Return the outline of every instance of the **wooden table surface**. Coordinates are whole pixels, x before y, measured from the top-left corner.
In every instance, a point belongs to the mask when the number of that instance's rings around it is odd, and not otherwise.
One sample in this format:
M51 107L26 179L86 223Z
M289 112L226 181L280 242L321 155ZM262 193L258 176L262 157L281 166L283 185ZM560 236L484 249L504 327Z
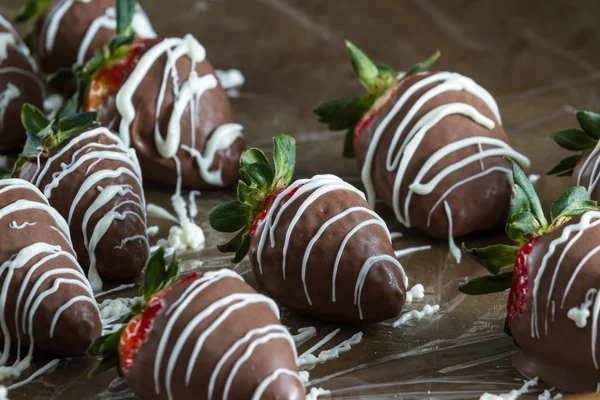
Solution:
M248 144L270 149L271 137L283 132L294 136L298 145L297 178L320 173L335 173L360 187L359 173L353 161L341 158L343 133L327 131L313 116L311 109L321 101L362 91L348 61L343 39L350 39L375 59L402 70L440 49L442 56L436 67L470 76L494 95L502 113L503 124L515 148L533 160L529 174L543 174L565 154L546 138L551 131L575 126L574 109L598 110L598 84L600 80L600 2L563 0L368 0L148 0L141 2L159 35L193 34L204 44L214 67L241 69L247 81L232 102L238 121L244 125ZM422 308L424 303L441 305L440 314L396 329L387 324L364 327L343 327L332 345L362 330L365 340L337 359L310 369L310 384L332 390L333 398L352 398L401 394L405 400L426 398L453 399L477 398L485 391L500 393L522 386L522 378L510 367L510 358L516 347L502 332L506 294L468 298L457 292L458 281L481 273L476 264L466 259L459 265L449 256L447 242L429 240L414 232L407 232L393 244L396 249L432 244L432 249L400 259L413 283L420 282L426 287L426 298L408 308ZM69 360L42 379L10 393L10 399L116 399L135 398L117 377L109 374L90 381L85 376L91 360ZM214 248L224 237L210 230L206 214L216 203L233 197L233 191L217 192L204 191L198 199L199 215L196 221L206 230L207 248L199 253L183 255L186 260L204 260L204 267L231 266ZM284 322L295 334L297 327L316 326L320 337L300 348L300 353L336 327L284 311ZM567 187L568 180L543 176L536 186L546 205ZM168 207L172 189L147 184L147 200ZM500 232L460 239L470 245L490 243L502 237ZM1 0L0 12L9 16L22 1ZM252 283L247 260L234 268ZM393 231L398 229L383 204L380 209ZM159 224L163 235L168 232L169 223L150 220L150 225Z

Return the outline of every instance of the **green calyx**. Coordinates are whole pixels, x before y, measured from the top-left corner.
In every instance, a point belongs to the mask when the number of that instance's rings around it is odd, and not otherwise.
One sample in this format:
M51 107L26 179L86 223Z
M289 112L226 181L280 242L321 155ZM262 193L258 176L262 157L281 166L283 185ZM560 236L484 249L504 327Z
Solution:
M30 104L25 104L22 109L21 116L21 120L26 132L27 138L22 152L14 167L12 176L16 178L23 166L40 155L46 154L76 133L95 126L99 126L100 122L98 121L99 113L95 112L73 113L68 113L66 109L61 110L57 118L53 120L49 120L41 110Z
M235 252L233 262L237 263L243 259L249 250L250 242L250 231L256 218L263 209L269 197L278 193L285 189L291 182L294 170L296 155L295 142L293 138L283 134L273 139L274 149L273 156L274 168L272 168L265 154L259 148L251 148L243 152L240 161L240 174L242 179L238 181L237 192L238 199L216 206L209 214L209 222L213 229L220 232L237 233L228 243L217 246L221 252Z
M354 157L354 132L357 125L365 115L385 101L390 94L391 90L397 86L399 81L411 75L426 71L436 62L440 55L439 50L426 60L413 66L406 73L398 74L386 65L373 62L358 47L346 40L346 44L353 68L368 93L361 95L344 97L339 99L323 103L315 108L314 112L318 117L320 122L327 123L330 130L347 130L344 147L344 157Z
M31 51L33 50L34 44L34 36L35 26L40 17L44 14L49 5L51 4L52 0L30 0L16 12L12 19L16 23L28 22L29 26L27 35L25 36L24 41Z
M528 177L512 159L508 158L512 165L514 183L512 187L512 195L509 216L505 229L507 235L517 245L494 245L483 248L470 249L463 246L464 253L476 261L491 274L479 277L459 286L460 291L469 295L480 295L505 291L510 289L514 275L513 268L519 249L528 241L552 231L572 218L588 211L600 210L596 201L590 200L587 190L581 186L572 187L567 190L552 204L550 212L550 223L546 218L539 199Z
M570 176L581 159L592 149L596 146L600 137L600 114L589 111L576 111L575 114L581 129L577 129L573 128L551 133L549 137L561 147L567 150L578 152L578 154L567 157L561 161L547 173L549 175Z
M88 350L88 355L99 358L99 361L94 368L90 371L89 376L92 377L116 367L122 376L119 366L119 344L122 333L131 319L142 314L147 307L154 296L163 290L175 284L179 280L180 270L180 263L175 253L168 265L165 259L165 250L161 247L151 257L146 267L144 281L140 289L140 297L132 304L130 312L121 319L120 323L123 324L121 328L109 334L99 337L93 342Z

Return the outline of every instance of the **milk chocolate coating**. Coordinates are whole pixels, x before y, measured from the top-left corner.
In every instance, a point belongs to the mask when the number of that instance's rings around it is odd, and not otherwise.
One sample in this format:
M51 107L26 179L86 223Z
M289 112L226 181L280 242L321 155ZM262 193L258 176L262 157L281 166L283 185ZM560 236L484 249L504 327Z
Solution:
M95 0L87 2L79 1L72 1L60 19L59 15L68 0L54 0L48 7L43 15L37 22L35 30L34 53L43 71L47 74L51 74L62 68L70 68L77 63L78 53L86 34L96 19L104 16L108 8L114 8L117 0ZM90 59L96 51L100 50L109 43L116 33L115 28L100 27L92 37L90 44L85 53L84 62ZM53 45L49 50L46 46L48 32L51 27L53 17L58 23Z
M102 325L95 301L82 286L65 283L61 283L58 290L43 299L33 317L33 334L34 348L56 356L82 356L95 338L101 334ZM17 345L17 328L22 344L30 344L29 333L20 323L19 328L15 327L15 313L19 311L19 322L22 320L25 309L26 300L37 283L42 282L32 298L33 302L61 279L76 280L83 281L73 274L61 273L50 276L40 281L42 275L57 269L81 270L75 261L63 255L51 258L47 252L35 256L22 267L13 269L14 274L9 284L3 313L11 336L11 345ZM70 244L55 228L60 229L56 221L47 211L29 208L8 214L0 219L0 263L4 263L28 246L38 243L45 243L59 247L73 256L76 256ZM26 200L47 204L45 199L29 187L16 187L9 189L17 180L0 180L0 210L20 200ZM89 297L89 301L78 301L63 311L58 317L52 337L50 331L52 321L61 307L77 296ZM47 257L33 272L24 288L22 287L34 265ZM0 288L4 285L8 275L8 268L0 276ZM14 220L17 226L26 223L35 224L16 229L9 226ZM23 294L17 311L17 303L21 290Z
M429 100L417 112L405 129L398 148L405 139L406 135L423 115L438 106L454 102L465 103L474 107L482 114L495 122L495 128L491 130L476 123L466 116L453 114L445 117L429 130L413 155L405 174L400 191L400 203L403 209L409 188L423 164L438 150L446 145L469 137L480 136L494 138L509 142L503 128L487 105L479 98L465 91L446 91ZM505 173L498 171L468 182L453 190L444 199L451 206L453 221L453 236L457 237L471 233L490 229L504 224L508 212L510 196L510 185ZM473 162L445 177L430 194L424 195L413 194L409 209L410 219L413 227L434 238L447 238L449 233L447 216L442 202L435 208L428 225L428 216L430 211L445 192L458 182L482 172L480 162ZM406 117L409 110L424 93L441 82L435 82L415 92L392 120L383 132L375 153L371 174L376 193L388 206L393 207L393 190L397 169L390 172L386 169L387 154L396 130L400 124ZM392 98L361 132L355 144L358 168L363 168L369 145L377 128L403 94L415 83L434 73L425 73L411 76L401 81ZM425 176L422 182L428 182L436 174L445 168L478 152L477 146L469 146L449 154L437 163ZM508 163L500 157L490 157L483 160L486 170L495 166L509 167ZM491 147L483 145L484 150Z
M100 155L84 161L73 171L60 180L57 187L52 190L49 201L69 223L73 242L79 261L84 268L89 268L91 257L88 251L89 244L100 219L112 210L127 214L123 220L115 219L97 244L95 252L97 270L101 277L116 280L130 280L136 278L145 266L149 255L149 250L145 220L145 210L139 206L144 207L144 194L140 183L141 179L131 167L121 160L105 158ZM77 162L88 153L97 152L128 154L126 150L116 136L108 136L104 128L95 128L76 134L46 155L40 156L40 168L34 159L21 170L19 176L34 183L43 191L55 180L53 176L63 171L61 164L71 165L72 161ZM101 194L99 187L105 189L112 185L128 186L138 197L131 193L116 195L93 213L86 227L86 232L83 232L83 220L87 211ZM128 169L137 179L123 172L116 177L107 177L96 182L91 189L87 190L77 204L72 217L69 221L71 207L80 189L93 174L103 170L116 171L120 168ZM96 130L98 134L85 139L78 138L83 134ZM48 168L39 180L40 174L47 166ZM123 240L137 236L138 240ZM67 148L58 158L53 157ZM85 245L84 236L88 239L88 246Z
M600 260L600 254L596 254L590 258L576 276L563 305L561 303L568 284L581 260L600 243L600 226L588 228L566 253L556 278L549 307L546 307L551 283L558 262L569 241L559 245L548 261L546 269L541 278L537 299L538 321L540 337L532 337L533 288L534 280L552 241L560 237L566 227L577 223L581 220L580 216L552 232L541 237L535 245L527 261L529 289L526 299L527 305L520 313L514 316L511 328L514 339L521 349L513 358L513 364L518 371L529 378L538 377L545 382L562 390L573 392L595 391L600 380L600 371L594 364L592 346L592 328L596 322L590 314L585 328L579 328L567 315L568 311L575 307L579 308L585 301L587 290L600 288L600 275L595 267ZM548 318L548 332L545 331L545 318ZM571 233L569 239L574 237L576 233ZM553 318L552 311L553 303L555 309ZM589 310L593 314L593 303ZM596 348L600 344L596 338Z
M398 267L388 261L382 261L373 265L367 275L361 294L362 320L359 315L359 310L354 301L355 288L361 268L369 257L380 255L395 256L386 230L377 225L369 225L357 231L348 241L341 257L336 279L336 299L334 303L332 293L333 274L336 257L344 239L352 229L362 222L374 219L372 215L362 212L351 213L329 226L312 248L306 268L306 285L312 301L312 306L307 300L302 280L302 268L303 256L310 242L327 220L353 207L371 208L364 199L353 191L334 191L324 194L308 207L293 230L288 249L284 281L282 270L283 251L285 236L291 221L301 205L315 191L309 191L298 198L284 211L275 230L275 247L271 247L268 235L262 251L262 274L259 268L257 254L260 238L265 228L264 219L259 225L251 240L249 255L258 287L282 305L295 311L328 321L374 323L393 318L400 314L405 301L405 288L401 272ZM291 198L285 197L278 209L284 206Z
M163 54L153 65L135 92L132 102L137 113L130 127L131 137L131 145L137 152L145 179L173 186L177 183L176 162L171 158L163 158L159 153L154 139L157 101L163 80L167 55ZM181 145L192 146L192 132L195 137L194 148L204 155L206 144L217 127L223 124L234 122L233 113L226 93L219 82L218 86L203 93L197 103L194 130L192 130L189 104L181 118ZM239 137L229 148L217 151L209 172L221 168L223 186L230 186L238 180L239 159L245 148L245 141ZM196 160L181 148L175 153L181 164L182 186L189 189L214 187L202 178ZM158 120L158 124L161 134L165 138L175 99L173 91L173 82L169 79ZM116 107L114 97L109 97L100 107L102 123L117 132L122 118ZM175 65L180 84L188 79L191 68L191 60L187 57L180 57ZM216 72L207 60L197 64L195 69L199 77Z
M276 316L265 303L252 303L234 311L218 325L206 339L199 354L191 376L190 383L186 386L185 379L188 363L198 339L215 321L222 316L227 307L219 307L195 327L183 347L175 365L172 381L173 400L198 400L207 399L210 378L218 363L232 346L251 330L272 325L282 326ZM191 301L173 325L160 367L159 380L159 394L155 392L154 368L160 341L170 318L165 313L173 303L177 301L192 283L191 281L179 284L166 294L160 303L164 306L157 314L146 339L135 356L134 362L124 373L126 381L137 396L144 400L167 399L165 380L168 362L176 342L190 321L216 302L234 294L255 294L254 290L243 281L232 277L224 277L209 285ZM228 399L251 399L260 382L282 367L297 374L294 349L288 341L282 338L273 338L266 342L255 347L250 356L241 366L234 378L228 394ZM304 400L304 388L298 379L289 375L281 375L268 386L260 399L271 400L279 399ZM253 334L250 339L235 350L223 365L216 379L212 399L222 399L225 385L234 365L247 350L253 339L261 337Z
M0 58L0 151L4 151L21 149L26 139L25 130L21 122L21 109L24 104L29 103L42 108L45 95L45 84L42 78L38 73L37 65L29 54L27 49L18 35L7 20L0 15L0 33L11 33L15 40L15 44L8 44L6 58Z

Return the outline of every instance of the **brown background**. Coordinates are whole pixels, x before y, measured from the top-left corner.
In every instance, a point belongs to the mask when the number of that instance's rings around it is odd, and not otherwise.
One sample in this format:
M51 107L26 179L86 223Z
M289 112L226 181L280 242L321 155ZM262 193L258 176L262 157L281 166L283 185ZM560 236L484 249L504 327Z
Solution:
M247 79L232 105L251 145L270 147L271 136L284 132L294 136L298 144L297 177L326 172L335 173L359 186L359 175L352 161L341 159L342 133L329 132L313 117L311 109L321 101L362 91L352 72L342 41L349 38L375 59L401 70L425 58L438 48L443 53L437 67L470 76L490 91L498 101L505 127L515 147L534 161L530 173L544 173L564 154L546 138L551 131L574 126L573 109L598 109L598 85L600 74L599 2L563 0L437 0L230 0L206 1L186 0L142 1L159 35L193 34L206 46L209 58L217 68L239 68ZM505 295L469 299L456 292L457 281L482 272L468 260L457 266L448 256L446 242L430 242L413 233L394 242L396 249L432 243L434 249L401 259L413 283L420 282L426 286L426 304L440 304L442 311L437 316L396 329L386 324L363 328L365 340L340 358L310 370L312 383L332 390L340 397L403 393L404 399L426 398L428 393L437 398L452 399L478 398L483 391L507 392L522 385L519 375L510 367L510 357L515 348L509 339L501 334ZM10 399L103 399L130 398L124 386L110 374L88 382L85 376L90 360L71 360L42 380L10 393ZM206 229L207 250L184 257L205 260L205 266L226 266L227 258L218 254L213 246L224 239L211 231L205 219L209 209L232 194L204 192L198 203L200 209L199 224ZM567 186L566 180L545 177L536 185L546 204ZM335 328L287 313L284 323L294 328L316 324L320 338ZM168 206L170 189L148 185L148 201ZM21 3L16 0L1 0L0 13L10 15ZM349 337L360 328L344 327L333 344ZM501 236L492 234L487 239L464 238L469 245L495 241ZM235 268L251 280L246 262ZM162 225L161 234L166 235L169 225L160 221L149 221ZM415 303L411 308L422 308L424 303ZM317 340L300 348L301 352ZM389 211L380 209L389 219Z

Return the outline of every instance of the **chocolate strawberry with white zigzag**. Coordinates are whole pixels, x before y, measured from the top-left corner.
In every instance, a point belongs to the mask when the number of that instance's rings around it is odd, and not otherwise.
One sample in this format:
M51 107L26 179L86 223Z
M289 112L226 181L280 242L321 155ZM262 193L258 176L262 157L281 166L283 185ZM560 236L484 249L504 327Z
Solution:
M327 123L331 130L347 130L344 153L347 157L355 155L369 203L374 206L377 195L393 209L397 220L406 227L413 227L434 238L444 238L459 236L500 226L506 218L510 193L508 186L509 166L501 156L513 156L522 166L528 166L529 161L509 146L495 99L485 89L469 78L454 72L428 72L439 56L438 52L427 60L414 66L404 73L397 73L387 66L372 61L352 43L346 42L352 65L367 93L363 95L351 96L324 103L314 110L321 121ZM451 246L460 256L460 250Z
M23 123L28 133L28 139L20 159L16 164L13 176L25 179L35 184L68 222L79 261L88 271L88 277L95 291L102 289L102 278L117 280L133 280L140 274L150 255L149 243L146 232L146 212L140 167L134 151L125 147L118 137L105 128L98 126L97 113L76 113L49 121L40 110L28 104L23 110Z
M465 253L483 265L492 274L474 279L459 287L462 292L473 295L509 291L507 310L506 332L511 333L520 350L513 356L513 366L529 379L537 377L551 385L570 392L582 392L596 390L600 377L600 342L597 333L600 321L600 275L597 266L600 261L600 209L595 201L590 200L586 188L579 186L568 189L552 206L550 213L551 221L547 221L531 182L517 164L513 162L514 185L509 219L506 228L507 235L516 245L496 245L478 249L464 249Z
M101 332L102 327L99 312L90 285L77 261L70 238L68 225L61 215L49 205L47 200L37 188L28 182L20 179L2 179L0 183L0 291L0 337L3 343L0 354L0 381L17 378L30 367L33 358L41 353L58 357L71 357L84 355L88 347ZM39 369L38 374L54 366L59 360L54 360Z
M29 22L30 28L30 33L27 39L45 74L53 74L60 69L81 66L111 41L116 32L118 23L116 9L118 0L95 0L91 1L69 0L29 0L17 13L14 17L15 22ZM156 34L143 10L137 5L134 11L132 29L139 38L154 38Z
M304 400L304 389L296 368L296 348L290 333L279 321L279 308L270 298L256 293L237 273L227 269L208 271L179 278L179 262L174 258L167 267L162 249L151 258L147 268L141 299L132 306L131 313L125 317L123 327L114 333L99 338L90 348L89 355L101 357L100 362L91 373L92 376L111 368L117 368L136 395L142 400L167 399L171 400L222 399L275 399Z
M299 312L331 321L347 321L373 323L396 317L402 311L408 279L402 267L394 255L389 232L384 221L369 206L361 191L334 175L318 175L311 178L292 181L295 159L295 143L291 137L283 135L274 138L274 171L263 152L255 147L242 153L240 172L242 179L238 184L238 199L218 206L211 211L209 218L212 228L222 232L239 232L230 242L218 248L222 251L236 252L234 262L239 262L248 252L258 286L282 305Z

